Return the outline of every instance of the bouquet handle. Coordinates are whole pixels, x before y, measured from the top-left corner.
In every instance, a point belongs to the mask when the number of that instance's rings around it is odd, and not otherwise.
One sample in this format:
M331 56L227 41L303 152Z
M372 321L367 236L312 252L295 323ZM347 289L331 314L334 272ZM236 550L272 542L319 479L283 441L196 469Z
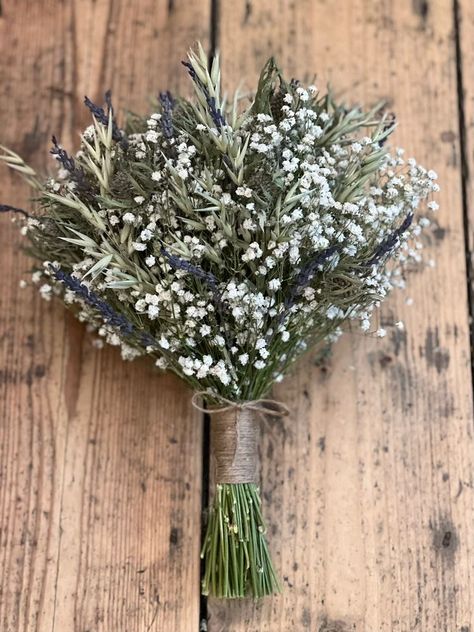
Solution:
M202 594L223 598L263 597L280 591L280 585L270 555L265 535L266 529L262 513L261 501L257 479L258 459L259 415L263 410L253 402L242 405L230 405L223 408L206 410L211 414L211 465L215 482L215 489L209 511L207 528L201 553L205 568L202 583Z

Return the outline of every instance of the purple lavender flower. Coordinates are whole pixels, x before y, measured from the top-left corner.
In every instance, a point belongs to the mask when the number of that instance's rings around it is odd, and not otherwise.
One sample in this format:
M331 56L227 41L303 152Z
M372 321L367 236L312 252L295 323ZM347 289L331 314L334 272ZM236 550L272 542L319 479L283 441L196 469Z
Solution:
M163 111L162 115L161 124L164 136L169 139L173 137L174 130L173 129L172 115L172 111L174 107L174 100L170 92L166 91L160 93L159 98Z
M182 61L182 64L186 67L191 78L196 84L198 84L204 95L209 109L209 112L217 129L219 129L226 124L225 118L220 110L216 106L216 102L215 97L211 97L206 87L197 75L191 63L190 62Z
M53 146L49 152L56 158L63 168L69 172L71 178L82 191L87 191L91 189L82 168L77 166L74 159L59 145L57 139L53 134L52 139Z
M56 279L64 283L64 285L87 303L91 307L99 312L105 322L116 328L123 334L127 336L136 336L143 347L157 347L155 339L147 332L137 332L136 328L122 315L115 311L107 302L103 300L83 284L76 278L60 269L53 268L53 273Z
M111 98L111 92L109 89L105 94L105 100L107 107L107 114L103 108L94 104L86 95L84 99L84 103L98 122L107 127L109 120L109 116L112 115L112 137L114 141L119 142L125 147L128 145L127 139L119 128L113 116L113 110Z
M152 347L156 347L157 345L156 341L153 336L152 336L146 332L140 334L139 338L142 345L142 346L147 347L151 346Z
M192 80L197 83L202 87L203 85L201 81L198 77L191 63L187 61L181 61L182 65L187 68L189 74Z
M367 264L368 267L378 264L381 259L386 255L390 254L391 252L398 243L401 236L410 226L413 220L414 215L413 212L409 212L401 225L390 234L380 243Z
M226 124L225 118L220 110L216 106L216 102L214 97L207 95L206 98L210 113L213 120L217 128L219 129Z
M217 280L213 274L207 272L187 261L177 256L170 253L162 246L161 251L168 261L168 262L172 268L188 272L193 276L205 282L209 286L213 293L218 293Z
M284 303L286 310L290 309L294 304L297 296L307 287L308 287L312 279L322 264L323 264L335 254L338 250L337 246L332 246L320 252L313 258L308 261L301 269L295 279L289 294L285 299Z
M134 326L122 315L115 311L107 302L103 300L96 294L90 290L76 278L60 269L52 268L53 274L57 280L62 282L70 290L79 297L83 299L85 303L99 312L105 322L118 329L124 334L129 336L136 333Z

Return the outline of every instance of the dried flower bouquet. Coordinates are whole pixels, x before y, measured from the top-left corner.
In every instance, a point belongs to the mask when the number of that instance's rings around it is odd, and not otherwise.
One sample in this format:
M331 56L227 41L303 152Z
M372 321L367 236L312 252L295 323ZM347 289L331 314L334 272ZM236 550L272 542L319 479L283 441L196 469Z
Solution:
M0 209L24 215L22 231L37 262L32 279L45 299L56 295L108 343L119 346L125 359L148 354L160 369L169 369L184 379L204 401L211 418L216 487L202 552L205 563L202 591L221 597L263 596L278 591L279 584L269 556L257 482L258 416L263 413L285 414L284 406L262 399L306 350L337 339L345 321L357 321L363 331L371 332L371 315L392 288L404 286L404 271L411 262L420 263L418 235L430 222L418 208L437 187L436 174L404 158L401 150L391 153L385 143L395 124L379 107L366 111L336 102L331 94L285 80L272 59L264 66L255 96L249 102L237 95L230 103L221 96L219 60L215 58L210 69L201 47L183 62L195 87L192 101L162 92L151 116L128 115L124 128L119 128L108 93L104 108L84 100L94 119L81 136L80 149L72 158L53 137L52 153L60 167L53 178L41 179L15 153L4 149L3 160L26 178L37 193L34 214L4 204ZM424 206L435 212L435 201Z

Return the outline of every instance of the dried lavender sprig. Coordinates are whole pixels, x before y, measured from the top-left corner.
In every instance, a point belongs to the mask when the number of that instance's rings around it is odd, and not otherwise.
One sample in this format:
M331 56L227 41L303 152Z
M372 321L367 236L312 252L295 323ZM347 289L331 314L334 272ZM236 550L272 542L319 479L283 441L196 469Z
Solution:
M386 255L390 254L391 252L397 244L401 236L410 226L413 220L414 215L413 212L409 212L401 225L384 239L379 245L370 259L367 264L368 267L375 265Z
M60 269L53 268L53 273L56 279L64 283L66 287L72 291L89 305L98 311L106 322L114 327L118 328L121 332L128 336L137 334L136 328L123 316L119 314L107 303L100 298L77 279ZM157 347L156 340L148 332L143 332L139 334L139 341L145 347Z
M166 91L167 92L160 92L159 98L163 111L161 120L161 124L164 136L169 139L173 137L174 131L172 117L172 113L175 103L170 92Z
M285 299L284 304L286 309L291 308L294 304L297 296L308 286L319 267L334 255L338 250L337 246L332 246L317 254L314 258L308 261L302 268L296 277L293 285L288 296Z
M148 332L144 332L140 334L140 339L139 337L141 344L145 347L157 347L157 343L154 337L147 333Z
M55 157L65 170L69 172L71 178L81 190L86 191L90 189L90 187L88 183L84 172L82 168L77 166L73 157L69 156L66 150L59 145L56 136L52 135L52 140L53 146L49 152Z
M191 78L199 87L203 93L205 97L209 110L212 119L217 128L220 129L224 125L226 125L226 121L220 109L216 107L216 102L215 97L210 96L208 89L197 75L191 63L186 61L180 62L186 67Z
M199 78L191 63L185 60L181 61L182 65L187 68L187 70L191 78L194 82L198 83L200 87L205 88L202 82Z
M76 166L74 159L60 146L57 140L56 136L53 135L52 138L53 147L50 149L50 153L55 156L58 161L62 166L62 167L68 171L72 174L75 172Z
M97 310L101 315L105 322L118 329L124 334L129 336L136 333L135 327L122 315L118 313L105 301L83 284L76 278L60 269L51 266L52 273L57 280L62 282L69 289L86 302L90 306Z
M86 95L84 98L84 103L91 113L96 119L99 122L103 125L108 125L108 117L103 108L94 104ZM113 136L114 140L118 140L114 136L114 131Z
M215 97L211 97L208 94L206 98L209 109L211 116L217 128L219 129L227 123L220 109L216 107L216 102Z
M122 143L123 146L127 146L128 142L122 130L121 131L113 117L113 109L111 99L111 92L109 89L105 94L105 99L108 110L107 114L102 107L98 106L94 103L86 96L84 98L84 103L98 122L107 127L109 120L109 115L112 115L112 138L114 141Z
M218 292L217 281L216 277L211 273L207 272L187 261L177 256L170 253L162 246L161 251L168 261L172 268L188 272L198 279L204 280L214 293Z
M2 204L0 204L0 212L5 212L5 213L9 212L16 213L20 214L27 218L31 218L32 217L28 212L23 209L16 207L8 205Z

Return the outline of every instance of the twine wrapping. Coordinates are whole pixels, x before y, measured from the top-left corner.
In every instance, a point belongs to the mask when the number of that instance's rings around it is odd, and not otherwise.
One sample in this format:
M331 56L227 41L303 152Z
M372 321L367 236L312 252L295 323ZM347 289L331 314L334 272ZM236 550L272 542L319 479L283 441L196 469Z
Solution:
M289 414L288 408L278 401L265 399L236 403L219 396L213 396L221 405L205 408L198 403L198 398L204 395L210 396L208 392L199 392L194 394L192 401L193 406L211 416L211 457L216 483L229 483L236 484L257 482L259 418L266 414L281 417Z

